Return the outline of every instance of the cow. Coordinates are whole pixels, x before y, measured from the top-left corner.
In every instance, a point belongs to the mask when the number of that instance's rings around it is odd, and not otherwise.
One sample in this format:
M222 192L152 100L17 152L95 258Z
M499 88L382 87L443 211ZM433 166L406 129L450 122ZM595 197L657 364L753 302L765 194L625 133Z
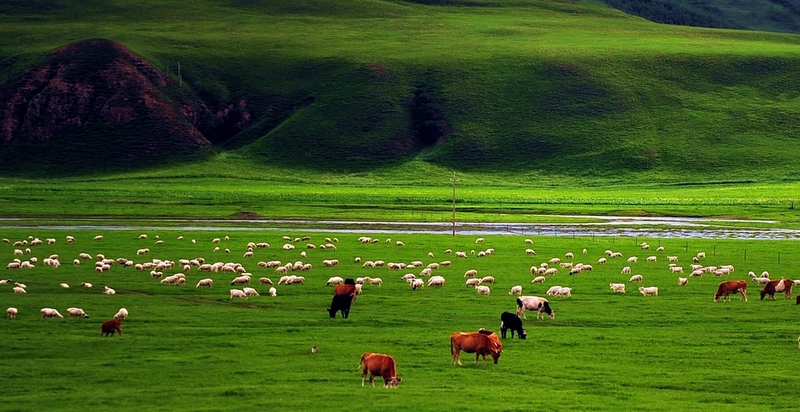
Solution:
M481 328L478 332L455 332L451 334L451 352L453 364L462 365L460 358L460 354L462 350L467 353L476 353L475 365L477 365L479 357L483 356L483 364L486 365L486 354L490 355L496 365L502 352L502 344L495 333Z
M393 357L389 355L366 352L362 355L358 369L362 369L362 387L364 386L367 374L370 374L370 382L373 388L375 387L374 380L376 376L381 376L384 380L384 389L389 388L396 388L403 379L397 376L396 363Z
M789 279L783 279L774 280L767 283L763 289L760 294L761 300L763 300L765 296L769 296L770 299L775 300L774 295L777 292L784 292L784 298L787 299L792 297L792 288L793 282Z
M537 320L541 317L543 318L545 314L549 315L552 320L555 316L555 311L552 310L547 299L535 296L521 296L516 300L517 306L516 315L522 315L523 319L527 319L525 315L526 310L537 310Z
M337 310L341 312L343 318L348 318L350 309L351 306L356 294L355 287L355 280L352 278L346 278L343 284L337 285L334 291L334 296L332 300L331 307L327 309L331 318L335 318Z
M523 327L522 321L518 315L506 311L501 314L501 322L500 326L502 339L506 339L507 331L510 330L512 340L514 337L514 332L517 332L518 338L521 339L526 339L527 333Z
M121 321L118 319L113 319L102 323L101 330L101 336L105 335L107 337L113 336L116 331L121 338L122 336L121 325Z
M741 300L747 302L747 296L746 292L747 288L747 282L743 280L733 280L731 281L727 281L720 283L717 291L714 296L714 302L718 302L721 296L725 300L730 300L730 294L741 293Z

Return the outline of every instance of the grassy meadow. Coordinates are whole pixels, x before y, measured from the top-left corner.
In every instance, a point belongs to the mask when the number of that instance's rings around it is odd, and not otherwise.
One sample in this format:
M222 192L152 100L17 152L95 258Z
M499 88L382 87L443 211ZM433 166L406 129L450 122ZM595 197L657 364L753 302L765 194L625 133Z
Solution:
M534 245L527 245L522 236L488 236L485 243L475 244L475 236L372 234L379 243L359 244L358 233L253 230L189 231L179 229L103 231L5 228L0 235L13 243L0 243L4 264L15 258L13 242L31 237L58 239L55 245L34 246L21 259L40 258L34 269L6 270L3 276L27 284L28 294L13 294L10 285L0 287L2 306L20 309L17 320L2 319L3 410L239 410L253 407L274 410L348 410L379 407L394 410L781 410L796 409L795 389L800 385L792 359L797 356L798 325L794 300L759 301L757 284L749 283L749 301L711 302L720 280L747 278L747 271L769 271L773 278L795 278L800 256L796 242L679 239L533 237ZM304 285L277 286L278 297L267 297L267 287L254 285L262 295L243 301L227 299L231 274L213 274L214 288L194 289L195 282L208 275L190 270L186 287L163 286L146 272L115 266L107 273L95 273L92 259L73 267L71 263L82 252L140 261L204 257L206 261L241 262L256 278L267 276L277 283L275 272L255 266L259 260L304 261L312 264ZM518 283L527 295L542 295L552 284L573 287L572 298L550 298L556 319L525 320L528 340L507 339L498 365L474 366L464 354L464 366L451 366L448 337L452 331L498 330L500 312L514 310L514 298L506 293ZM399 277L418 270L365 269L353 261L357 255L364 260L439 262L452 259L452 266L433 271L447 279L446 287L412 291ZM361 388L357 362L364 351L389 353L396 358L402 382L397 390ZM326 312L333 291L325 283L330 276L383 278L383 287L365 286L347 320L329 318ZM706 252L705 265L735 264L736 272L724 278L704 275L681 287L667 268L667 255L675 255L685 267L699 251ZM533 286L528 268L574 251L574 262L593 263L595 270L571 277L564 270ZM643 298L630 283L626 294L612 294L608 282L626 282L620 268L629 265L644 276L644 286L659 286L659 296ZM99 325L123 306L131 312L120 339L99 337ZM479 296L462 284L468 268L497 279L490 296ZM91 319L39 319L39 309L52 306L64 314L69 306L83 307ZM496 249L495 255L462 259L443 253L448 248L458 251ZM617 258L602 266L596 263L606 249L641 258L636 264ZM312 236L293 251L282 250L282 236L299 237ZM322 244L325 237L338 237L337 250L307 249L305 243ZM242 258L249 241L270 243L269 249L256 249L254 258ZM52 254L60 255L61 268L42 266L42 260ZM229 236L218 245L232 253L213 252L212 238ZM339 267L322 267L323 259L340 259ZM116 289L116 296L100 294L103 284ZM636 242L648 241L654 249L642 251ZM136 256L136 249L149 247L149 255ZM643 263L648 255L657 255L658 263ZM66 234L76 236L75 244L65 243ZM91 289L80 288L81 281L94 283ZM527 247L535 248L537 256L525 255ZM311 345L318 345L319 354L310 354ZM165 243L156 246L156 234Z

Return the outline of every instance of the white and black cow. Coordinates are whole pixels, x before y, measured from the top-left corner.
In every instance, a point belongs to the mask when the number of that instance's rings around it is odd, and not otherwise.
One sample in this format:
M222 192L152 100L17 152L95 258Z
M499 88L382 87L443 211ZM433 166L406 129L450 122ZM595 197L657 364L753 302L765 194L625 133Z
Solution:
M551 319L555 319L555 311L552 310L547 299L536 296L522 296L516 299L517 307L517 315L522 315L523 319L527 319L525 315L526 310L537 310L537 319L541 317L543 318L546 313Z
M527 333L523 327L522 319L518 315L507 312L503 312L501 315L501 324L500 326L502 339L506 339L507 331L510 330L511 332L511 338L513 339L515 331L517 334L519 339L526 339Z

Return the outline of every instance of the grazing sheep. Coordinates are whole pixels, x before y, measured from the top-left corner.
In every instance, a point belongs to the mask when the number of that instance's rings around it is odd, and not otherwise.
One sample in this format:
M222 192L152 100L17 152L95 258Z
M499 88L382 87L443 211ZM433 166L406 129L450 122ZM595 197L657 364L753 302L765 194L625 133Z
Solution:
M490 276L486 276L481 279L481 283L492 283L492 285L495 281L494 277Z
M270 287L268 291L269 296L272 297L276 297L277 295L277 289L274 287Z
M467 256L466 252L460 251L456 251L455 254L456 258L467 258Z
M553 296L561 287L562 286L557 285L549 288L546 292L547 295Z
M469 269L471 270L467 270L464 275L465 278L470 277L476 277L477 275L477 270L473 269Z
M326 284L326 286L335 285L340 285L344 283L344 279L338 276L334 276L334 277L329 278Z
M534 278L531 283L544 283L546 278L544 277L546 276L538 276Z
M528 238L525 239L525 244L533 244L533 240Z
M94 237L93 240L97 241L101 241L103 240L103 236L102 235L98 235Z
M445 278L437 275L438 276L432 276L428 281L427 287L443 287L445 284Z
M117 313L113 316L113 319L122 320L126 320L128 316L128 310L124 307L119 309Z
M683 267L677 266L673 266L669 268L672 274L673 273L682 273L684 272Z
M369 282L373 285L377 285L380 287L382 287L382 283L383 283L381 278L371 278Z
M482 237L478 238L475 241L476 245L477 243L481 243L485 242L485 239Z
M256 289L250 287L246 287L241 290L248 296L260 296Z
M397 241L396 244L396 246L405 246L404 242L400 241Z
M250 284L250 276L246 276L242 275L244 276L240 276L233 279L230 284L232 285L243 284Z
M641 287L639 288L640 294L641 292L643 296L657 296L658 294L658 288L656 287Z
M623 283L610 283L610 289L615 293L626 293L625 290L625 284Z
M104 286L104 292L102 293L109 295L115 295L115 290L107 286Z
M425 284L425 282L421 279L411 279L409 283L412 290L423 289Z
M476 293L480 295L489 295L490 293L491 292L489 287L487 286L476 286Z
M528 255L536 255L536 253L534 249L531 249L529 248L525 250L525 253Z
M566 287L561 287L552 295L556 296L560 296L571 297L571 292L572 288Z
M68 316L71 317L76 317L91 318L88 314L87 315L83 309L74 307L71 307L67 309Z
M628 266L627 266L623 268L622 269L620 273L623 274L630 274L632 269Z
M477 278L470 278L465 282L465 286L468 287L476 287L481 284L481 279Z
M260 279L259 277L259 283L262 284L266 284L273 285L273 283L270 278L265 277L261 277Z
M205 278L201 280L196 284L196 288L205 287L213 288L213 279L209 278Z
M243 299L247 299L247 295L243 290L235 289L230 289L230 299L238 298Z
M70 286L66 283L60 283L60 287L66 289L70 288L68 287Z
M513 294L520 295L521 295L522 291L522 286L520 285L516 285L512 287L509 292L509 295L515 295Z
M638 274L634 275L629 279L629 282L633 283L634 282L642 282L643 279L642 275Z
M602 258L598 259L597 263L600 264L605 264L607 263L607 259L605 258Z
M683 277L679 277L678 280L678 285L681 286L685 286L688 282L688 278Z
M13 288L13 292L16 294L23 294L27 293L25 288L19 287L17 286Z
M646 257L645 261L649 263L656 262L657 260L657 256L649 256L647 257Z
M6 313L7 311L7 315L8 319L15 319L18 313L18 309L14 307L8 307Z
M42 318L58 318L63 319L63 317L56 309L50 308L42 308L40 312L42 316Z

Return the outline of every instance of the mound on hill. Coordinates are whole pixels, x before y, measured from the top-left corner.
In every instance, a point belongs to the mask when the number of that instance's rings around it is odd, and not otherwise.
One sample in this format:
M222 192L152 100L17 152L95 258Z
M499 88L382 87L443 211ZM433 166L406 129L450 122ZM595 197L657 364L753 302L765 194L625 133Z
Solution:
M63 46L44 57L41 64L24 71L0 88L0 146L0 170L12 173L52 173L65 174L130 168L139 165L154 165L167 159L178 157L196 158L210 153L211 144L187 119L179 106L168 98L162 90L175 86L171 80L120 44L109 40L93 39Z

